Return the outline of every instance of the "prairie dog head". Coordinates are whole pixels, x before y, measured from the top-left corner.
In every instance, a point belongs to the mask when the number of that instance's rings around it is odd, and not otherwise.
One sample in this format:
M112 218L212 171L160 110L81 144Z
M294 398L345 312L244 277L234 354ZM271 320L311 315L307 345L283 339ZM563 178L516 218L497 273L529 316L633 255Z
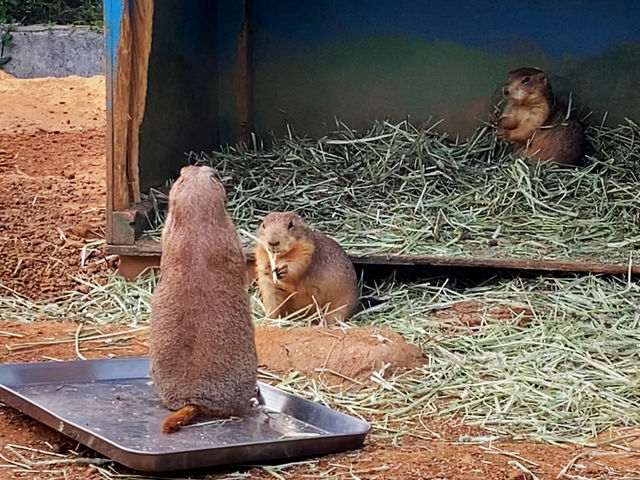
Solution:
M290 212L272 212L267 215L258 229L258 238L263 247L268 250L273 254L285 254L292 248L295 243L301 239L308 237L310 230L308 226L296 213Z
M199 219L197 220L209 219L213 220L222 214L226 214L225 206L226 202L226 194L223 186L215 177L214 170L208 166L186 166L181 169L179 177L170 189L169 198L169 216L167 221L178 222L184 218Z
M514 70L509 73L508 79L502 90L505 100L520 103L549 99L551 96L551 85L548 79L542 70L535 68L525 67Z

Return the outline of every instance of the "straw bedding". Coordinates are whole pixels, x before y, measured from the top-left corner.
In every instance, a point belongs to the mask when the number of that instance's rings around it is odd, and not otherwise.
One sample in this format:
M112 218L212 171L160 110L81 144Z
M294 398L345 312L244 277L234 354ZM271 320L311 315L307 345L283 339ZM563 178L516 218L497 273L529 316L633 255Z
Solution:
M216 169L228 192L228 207L239 228L253 232L268 211L295 210L314 227L331 235L351 254L435 255L453 257L577 260L625 264L636 258L640 237L638 170L640 146L637 140L640 129L632 120L618 127L591 126L586 131L592 150L583 167L574 168L529 164L514 156L503 142L498 141L490 127L483 127L467 140L452 139L435 131L437 123L420 129L408 123L377 122L366 134L355 132L340 124L335 132L320 139L302 138L292 134L276 141L268 148L255 143L251 148L229 147L217 152L191 154L190 161L210 164ZM153 189L149 196L155 206L150 235L158 239L166 207L166 194ZM249 236L243 236L246 246L253 244Z

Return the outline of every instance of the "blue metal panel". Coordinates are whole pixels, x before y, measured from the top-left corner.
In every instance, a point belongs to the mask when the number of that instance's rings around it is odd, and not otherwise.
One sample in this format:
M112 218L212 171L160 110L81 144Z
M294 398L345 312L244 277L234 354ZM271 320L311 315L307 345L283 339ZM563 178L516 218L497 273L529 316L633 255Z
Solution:
M145 112L140 131L140 148L139 163L141 188L143 192L151 186L161 185L167 179L177 175L181 166L188 162L184 152L191 150L212 150L218 146L218 115L217 2L209 0L157 0L154 5L153 31L149 64Z
M419 38L426 41L448 41L472 48L484 48L495 52L512 53L515 44L530 45L534 43L548 56L560 58L568 55L579 58L602 53L620 44L639 40L640 32L640 2L629 0L594 1L570 0L549 0L521 2L510 0L360 0L356 1L330 0L307 2L296 0L260 0L255 2L254 28L257 34L257 41L303 49L338 40L376 35L396 35Z
M408 115L418 123L432 116L445 119L442 127L454 134L465 135L473 131L488 114L492 96L511 69L527 65L542 67L550 75L555 91L565 100L572 91L575 106L584 114L591 112L596 122L608 111L611 122L640 117L640 99L636 93L640 70L637 60L640 50L640 2L627 0L514 2L510 0L371 0L302 2L294 0L261 0L255 2L253 19L254 44L255 126L259 133L274 131L280 135L286 122L294 123L299 133L324 134L336 116L355 128L364 128L374 118L403 118ZM221 67L221 81L231 76ZM226 113L221 102L223 122Z
M104 0L104 15L105 37L105 53L107 81L107 111L112 111L112 83L117 67L118 59L117 57L118 45L120 37L120 29L126 0Z
M565 100L571 91L574 105L582 115L593 111L591 119L598 123L606 111L612 124L626 117L640 119L640 27L640 2L628 0L544 0L521 2L510 0L313 0L254 0L251 11L251 63L254 130L264 138L269 133L284 134L286 123L292 123L298 132L320 135L331 129L336 117L355 129L364 129L376 118L409 118L418 123L431 118L444 118L440 128L463 136L475 130L488 116L492 97L511 69L527 65L542 67L550 76L555 92ZM245 0L159 0L155 3L153 37L145 118L142 125L140 161L142 190L172 175L186 159L181 152L235 140L234 133L239 123L238 53ZM108 72L115 72L120 23L125 0L105 0Z

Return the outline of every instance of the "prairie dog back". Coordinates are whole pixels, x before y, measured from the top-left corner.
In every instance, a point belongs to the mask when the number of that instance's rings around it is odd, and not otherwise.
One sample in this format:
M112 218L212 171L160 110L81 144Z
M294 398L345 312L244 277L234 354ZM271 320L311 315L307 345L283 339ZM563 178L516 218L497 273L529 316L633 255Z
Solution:
M174 431L195 416L223 417L244 414L250 407L251 398L255 395L257 368L254 333L245 286L246 267L242 247L234 226L225 208L226 195L223 187L214 177L212 168L189 166L183 168L169 195L169 212L162 234L161 278L151 301L150 361L155 389L165 407L179 411L165 421L164 432Z

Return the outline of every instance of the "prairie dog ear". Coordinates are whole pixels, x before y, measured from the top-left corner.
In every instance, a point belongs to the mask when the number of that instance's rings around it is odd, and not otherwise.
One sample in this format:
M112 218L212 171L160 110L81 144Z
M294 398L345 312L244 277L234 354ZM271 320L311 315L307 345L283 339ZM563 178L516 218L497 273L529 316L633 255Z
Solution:
M548 80L545 74L541 72L539 73L538 74L538 78L541 84L543 85L547 85L548 81Z

